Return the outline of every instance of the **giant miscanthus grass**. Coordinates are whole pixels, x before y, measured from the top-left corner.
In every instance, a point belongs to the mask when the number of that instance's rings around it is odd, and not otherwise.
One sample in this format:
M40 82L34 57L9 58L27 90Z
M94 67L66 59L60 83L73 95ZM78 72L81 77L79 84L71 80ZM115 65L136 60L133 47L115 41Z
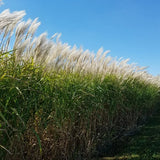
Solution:
M88 50L84 50L81 48L78 49L76 46L70 47L67 43L63 43L59 40L60 34L54 34L49 40L47 37L47 33L43 33L37 37L34 36L35 32L40 24L37 18L35 20L31 20L23 21L23 17L25 16L25 11L18 11L11 13L8 9L0 13L0 33L1 43L0 41L1 52L5 52L13 49L14 53L15 53L17 62L23 60L27 60L31 58L33 59L35 63L39 63L45 65L48 70L54 70L58 71L60 70L64 70L68 72L77 72L82 74L86 74L90 73L94 75L99 75L103 78L107 75L113 74L123 81L131 77L134 79L137 78L147 83L155 84L160 88L160 77L155 77L151 75L146 72L146 67L140 67L134 64L128 64L129 59L125 60L121 58L119 59L113 58L107 55L110 51L104 51L101 47L96 54L93 53Z

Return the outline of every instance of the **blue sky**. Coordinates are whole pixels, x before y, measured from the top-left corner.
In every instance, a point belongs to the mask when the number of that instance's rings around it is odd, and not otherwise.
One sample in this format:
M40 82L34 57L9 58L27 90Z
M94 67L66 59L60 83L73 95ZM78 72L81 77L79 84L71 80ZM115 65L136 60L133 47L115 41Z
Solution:
M62 34L61 41L67 43L72 46L75 44L79 47L81 46L85 49L96 52L101 46L106 50L111 50L110 55L118 58L122 57L126 59L126 58L130 58L130 62L133 62L140 66L149 66L148 70L151 74L155 75L160 74L160 0L48 0L44 1L40 0L3 0L4 5L0 7L0 12L8 8L12 11L19 10L25 10L27 14L24 19L32 18L31 19L38 17L41 24L36 34L39 34L46 31L50 37L57 32Z

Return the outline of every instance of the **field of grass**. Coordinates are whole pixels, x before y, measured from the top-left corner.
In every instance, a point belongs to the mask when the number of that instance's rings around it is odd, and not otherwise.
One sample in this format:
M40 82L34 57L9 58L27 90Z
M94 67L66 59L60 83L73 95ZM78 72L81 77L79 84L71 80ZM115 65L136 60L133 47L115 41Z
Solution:
M128 60L117 60L106 55L109 51L103 52L102 48L94 55L88 51L81 50L74 47L72 49L66 44L62 44L58 39L55 43L47 39L44 33L37 38L33 39L33 35L39 24L37 20L24 22L20 20L24 16L24 12L15 12L11 13L7 10L0 14L1 47L0 56L0 158L10 160L25 159L48 160L52 159L57 160L72 160L91 159L102 155L108 151L117 139L130 131L136 129L139 124L152 114L159 99L160 84L159 77L154 77L141 68L132 64L127 64ZM14 40L13 50L8 49L12 35L15 36ZM16 34L10 34L12 30Z
M114 156L109 157L105 157L100 160L116 160L120 159L137 160L159 160L160 158L160 111L158 107L158 109L153 115L146 123L135 135L128 138L127 142L127 144L125 139L125 143L121 144L120 145L117 150Z

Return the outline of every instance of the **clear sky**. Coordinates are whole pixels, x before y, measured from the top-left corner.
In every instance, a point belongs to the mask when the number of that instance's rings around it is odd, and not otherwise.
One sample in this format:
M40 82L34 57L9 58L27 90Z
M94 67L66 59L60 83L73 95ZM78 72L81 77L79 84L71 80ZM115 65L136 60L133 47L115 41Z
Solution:
M81 46L85 49L96 52L101 46L106 50L111 50L110 55L118 58L122 57L126 59L126 58L130 58L130 62L133 62L140 66L149 66L148 70L151 74L155 75L160 74L160 0L3 0L4 5L0 7L0 12L8 8L12 11L19 10L25 10L27 14L24 19L32 18L31 19L38 17L41 24L36 34L39 34L46 31L50 37L57 32L62 34L61 41L67 43L72 46L75 44L79 47Z

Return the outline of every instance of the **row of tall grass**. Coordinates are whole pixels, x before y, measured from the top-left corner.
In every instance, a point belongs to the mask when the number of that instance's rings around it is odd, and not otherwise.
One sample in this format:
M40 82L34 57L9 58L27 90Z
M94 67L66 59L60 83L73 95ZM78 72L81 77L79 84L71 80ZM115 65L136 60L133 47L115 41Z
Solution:
M45 33L39 36L34 38L34 33L39 25L36 18L34 21L29 20L25 22L21 20L25 13L23 11L10 13L8 9L0 14L1 47L0 56L0 158L9 160L24 159L48 160L53 159L58 160L91 159L99 155L108 150L114 141L120 136L133 129L147 117L151 114L154 109L159 97L160 85L159 77L154 77L141 68L133 64L127 64L128 60L117 60L106 55L109 51L103 52L101 48L96 55L93 54L88 51L84 51L75 47L71 48L68 44L62 44L59 40L55 41L47 39Z

